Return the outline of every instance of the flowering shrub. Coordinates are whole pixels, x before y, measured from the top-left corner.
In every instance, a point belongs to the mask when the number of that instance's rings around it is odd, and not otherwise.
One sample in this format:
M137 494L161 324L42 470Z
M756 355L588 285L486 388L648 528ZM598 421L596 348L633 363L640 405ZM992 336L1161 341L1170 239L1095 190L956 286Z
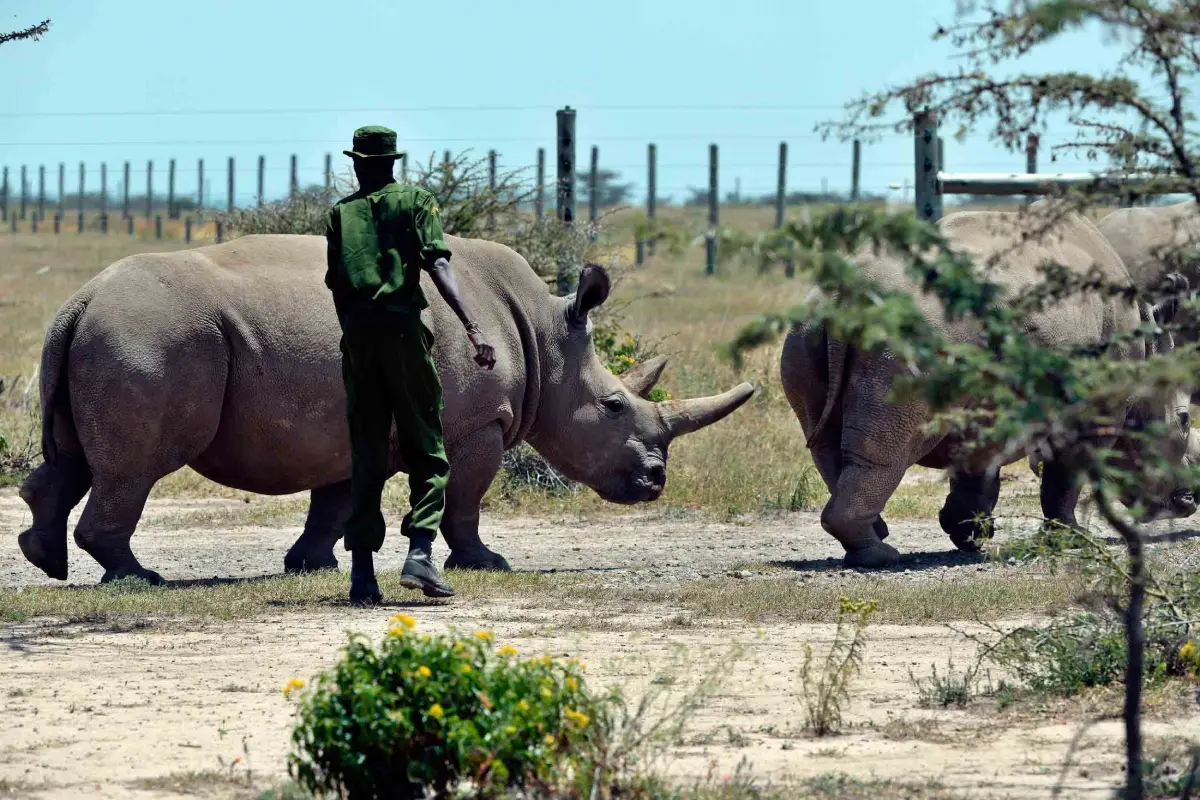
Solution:
M483 630L470 637L418 635L413 618L398 613L378 650L359 635L352 635L341 660L306 689L303 682L293 678L284 688L285 696L299 695L297 723L292 738L295 749L288 762L294 778L308 791L343 793L353 798L423 797L429 788L441 795L452 789L469 789L475 796L492 797L512 787L543 788L568 784L577 773L595 715L604 713L605 699L594 698L585 687L582 664L543 657L521 660L512 647L494 648L493 634Z
M646 357L640 337L636 337L614 320L605 320L593 322L592 340L598 356L608 370L615 375L620 376ZM648 399L656 402L671 399L671 394L656 386L650 393Z

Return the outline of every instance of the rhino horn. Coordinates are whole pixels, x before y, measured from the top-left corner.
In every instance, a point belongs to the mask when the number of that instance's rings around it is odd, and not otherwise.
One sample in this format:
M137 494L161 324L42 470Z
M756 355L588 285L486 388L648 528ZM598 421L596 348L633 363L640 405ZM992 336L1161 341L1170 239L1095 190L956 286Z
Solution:
M667 401L660 404L663 421L670 438L690 433L719 421L747 402L756 390L750 383L743 383L720 395L696 399Z
M658 382L668 362L667 356L657 356L646 361L638 363L620 376L621 381L629 391L643 398L647 398Z

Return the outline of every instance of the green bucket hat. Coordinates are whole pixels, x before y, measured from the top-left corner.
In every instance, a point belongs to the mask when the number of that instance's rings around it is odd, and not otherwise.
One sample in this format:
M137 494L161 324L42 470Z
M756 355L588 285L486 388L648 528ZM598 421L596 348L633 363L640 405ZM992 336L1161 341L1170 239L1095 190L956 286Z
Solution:
M396 132L386 127L380 126L364 126L355 131L353 137L353 150L343 150L344 154L352 158L359 159L387 158L394 159L401 157L405 153L396 151L397 137Z

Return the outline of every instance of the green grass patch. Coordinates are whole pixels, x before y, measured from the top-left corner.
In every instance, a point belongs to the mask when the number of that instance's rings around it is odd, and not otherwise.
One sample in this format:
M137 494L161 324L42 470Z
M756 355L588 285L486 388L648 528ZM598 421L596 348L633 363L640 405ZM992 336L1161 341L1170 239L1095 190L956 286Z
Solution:
M1083 579L1067 574L1050 575L1034 571L991 572L942 581L907 581L885 576L839 575L837 580L800 581L787 572L756 579L717 578L647 586L635 583L605 586L596 577L537 573L448 572L459 595L450 603L467 605L506 601L520 608L588 611L604 607L607 616L652 611L666 614L663 619L721 619L755 623L833 622L840 595L878 599L878 622L903 623L931 623L1055 609L1067 605L1083 586ZM347 606L348 573L328 571L319 574L222 581L183 582L157 588L136 580L89 587L29 587L0 589L0 620L14 622L44 617L85 620L113 620L124 615L206 618L221 620L252 618L284 612ZM380 572L381 589L392 602L436 604L400 587L398 571ZM579 616L569 618L573 628L583 625ZM610 624L598 617L596 625Z

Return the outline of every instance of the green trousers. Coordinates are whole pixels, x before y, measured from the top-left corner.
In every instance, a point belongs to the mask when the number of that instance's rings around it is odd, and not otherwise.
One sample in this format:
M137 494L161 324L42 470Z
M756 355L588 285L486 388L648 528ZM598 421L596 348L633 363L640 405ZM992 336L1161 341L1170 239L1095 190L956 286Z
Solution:
M414 330L371 330L356 333L344 328L341 346L352 459L352 511L343 531L346 550L365 548L378 553L385 539L385 523L381 508L382 491L389 474L389 441L393 419L396 426L399 453L408 471L411 509L402 522L403 535L426 534L435 538L444 513L446 487L450 469L445 452L440 414L444 406L441 385L431 353L432 335L419 323Z

